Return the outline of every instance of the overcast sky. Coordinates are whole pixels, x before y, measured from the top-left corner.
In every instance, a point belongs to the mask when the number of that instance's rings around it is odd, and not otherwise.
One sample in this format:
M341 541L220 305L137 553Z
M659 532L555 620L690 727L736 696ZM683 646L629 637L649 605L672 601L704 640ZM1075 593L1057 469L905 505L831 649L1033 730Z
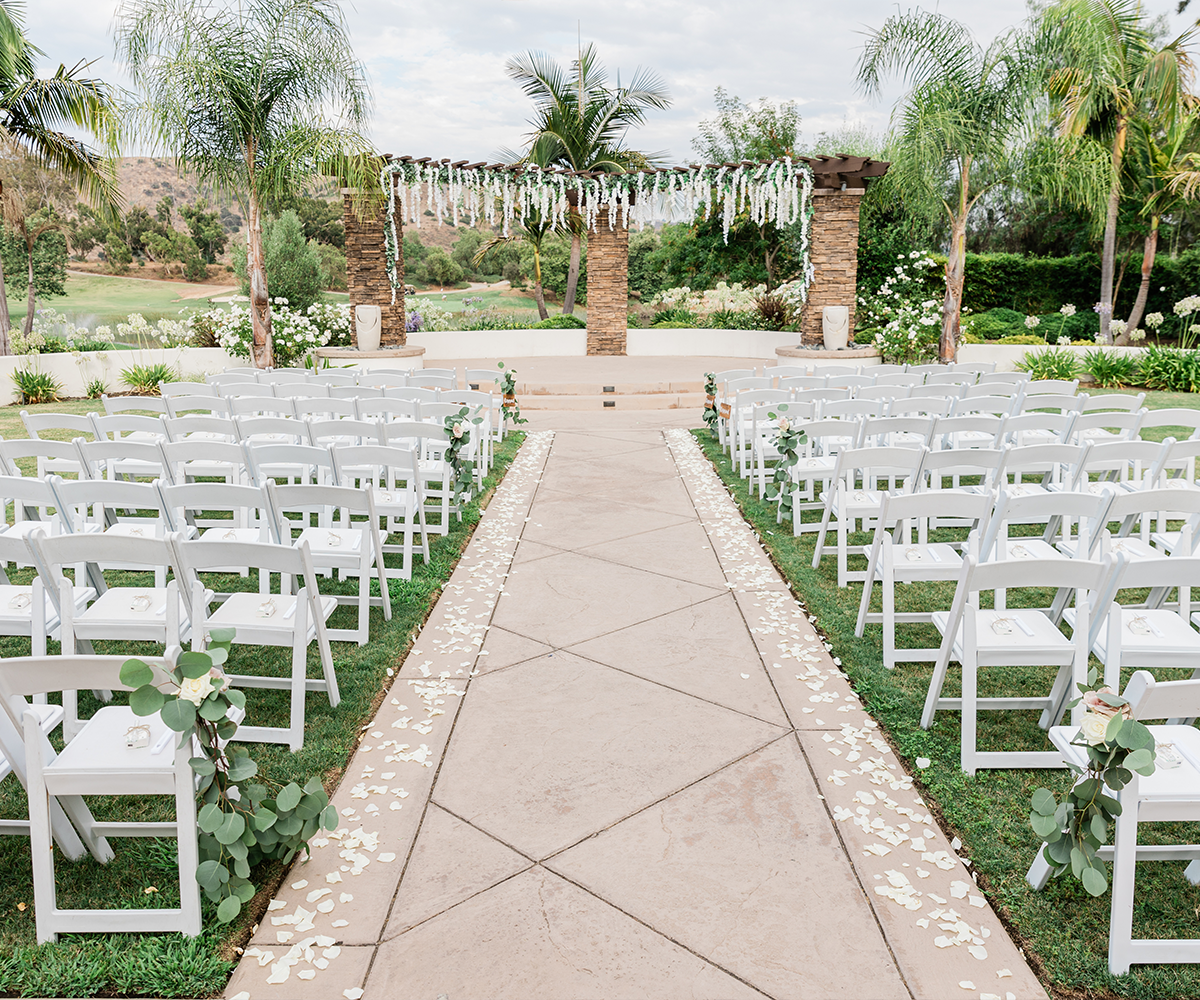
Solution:
M566 64L576 52L577 28L584 42L596 42L604 65L625 79L639 66L654 68L664 79L674 101L669 112L656 112L630 143L644 151L665 151L674 163L694 159L690 144L698 121L713 114L712 92L718 85L750 102L761 97L799 102L805 138L846 123L884 129L892 101L868 101L857 93L852 80L864 29L879 26L897 7L882 0L833 3L790 0L655 0L651 3L614 0L602 5L566 0L358 0L345 6L353 46L367 67L376 101L371 133L382 152L461 159L492 159L499 147L520 147L529 110L525 95L504 75L505 58L528 49L543 50ZM48 75L59 63L97 57L93 75L125 83L112 58L111 24L117 0L27 0L26 33L47 55L38 70ZM937 9L967 22L978 37L987 40L1025 17L1025 0L942 0ZM1173 16L1174 0L1146 0L1150 14L1168 13L1173 31L1183 28L1185 18Z

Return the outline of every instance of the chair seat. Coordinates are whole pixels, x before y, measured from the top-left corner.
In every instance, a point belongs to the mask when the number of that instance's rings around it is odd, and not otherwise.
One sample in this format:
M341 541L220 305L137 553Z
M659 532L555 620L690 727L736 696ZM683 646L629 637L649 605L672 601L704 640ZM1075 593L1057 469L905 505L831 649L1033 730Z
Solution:
M168 589L151 587L143 588L122 587L111 588L101 595L82 613L75 618L76 631L81 637L98 638L123 638L123 633L119 630L124 628L141 629L165 627ZM181 598L177 594L176 599L179 603L179 621L186 621L186 612ZM96 630L105 630L103 634Z
M238 527L226 528L219 526L213 526L203 530L200 535L201 539L209 541L251 542L256 543L266 541L263 528L259 527Z
M1169 802L1186 799L1200 799L1200 730L1190 726L1178 725L1149 725L1149 729L1153 735L1157 744L1171 744L1178 752L1183 761L1178 767L1170 769L1158 767L1151 775L1138 778L1138 799L1150 802ZM1072 743L1079 731L1078 726L1054 726L1048 732L1049 739L1068 761L1082 767L1087 767L1087 749Z
M240 644L291 645L298 598L286 595L263 595L247 592L238 592L230 595L215 612L208 616L207 623L209 627L231 627L237 629L234 642ZM327 620L337 606L336 598L322 595L320 599L323 620ZM315 624L309 620L309 637L315 637Z
M373 487L372 492L378 514L407 514L415 505L415 492L407 489L388 490Z
M990 447L995 440L995 434L981 431L959 431L948 435L954 450L970 448Z
M345 559L350 556L356 564L366 540L366 529L353 527L311 528L304 529L293 545L307 540L315 563L319 565L331 557Z
M1001 487L1010 497L1023 497L1047 495L1053 491L1039 483L1025 482L1019 483L1010 483Z
M175 742L178 738L162 721L160 716L138 717L126 706L107 706L100 709L44 770L47 789L51 794L174 794ZM148 726L149 742L146 747L131 748L126 745L128 729L135 726ZM172 734L157 754L152 752L167 733Z
M1074 651L1073 643L1060 632L1046 615L1039 611L1022 608L1014 611L998 611L991 609L975 610L977 642L980 659L984 660L994 653L1007 665L1047 665L1070 661ZM931 621L944 637L950 612L939 611L931 615ZM961 662L963 629L961 625L953 643L953 658ZM999 619L1007 619L1011 630L1006 634L997 633L992 625Z
M119 522L104 529L104 534L116 537L145 538L163 538L165 528L161 522L154 523L147 521L143 523L135 521Z
M1005 544L1004 558L1016 560L1041 559L1059 559L1067 557L1055 547L1040 538L1010 538L999 544Z
M957 579L961 570L962 556L950 545L942 542L924 545L910 545L898 544L893 547L893 572L895 579L902 581ZM882 559L878 559L876 569L877 579L882 573Z
M1200 636L1178 613L1168 610L1121 609L1121 637L1120 642L1122 662L1131 661L1129 665L1146 665L1146 658L1155 658L1154 666L1176 666L1190 668L1200 666ZM1099 659L1105 660L1107 651L1108 631L1106 627L1100 629L1092 650Z
M4 628L23 627L28 630L32 624L31 588L27 586L9 585L0 585L0 634L13 634ZM91 599L95 597L95 590L90 587L73 587L73 598L77 612L83 609ZM58 618L49 595L44 593L45 620L48 631L57 628Z

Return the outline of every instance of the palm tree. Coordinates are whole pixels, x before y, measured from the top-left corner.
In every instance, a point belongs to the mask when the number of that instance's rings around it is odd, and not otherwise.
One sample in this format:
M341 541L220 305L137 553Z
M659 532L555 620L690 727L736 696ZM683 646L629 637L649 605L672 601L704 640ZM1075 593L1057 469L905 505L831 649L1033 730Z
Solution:
M986 49L977 42L964 24L939 14L917 10L891 16L879 30L870 32L858 65L858 82L865 92L877 96L887 75L898 73L910 87L893 112L894 155L889 173L890 183L907 202L931 217L943 216L950 227L939 356L944 364L955 360L964 282L967 219L982 195L1013 176L1020 167L1016 144L1027 125L1031 88L1024 38L1012 32L1000 35Z
M1140 214L1147 222L1139 292L1127 321L1126 330L1116 342L1128 343L1130 334L1141 322L1149 292L1152 269L1156 258L1160 222L1164 215L1171 215L1195 195L1194 185L1189 191L1188 180L1200 141L1200 107L1194 98L1188 98L1186 110L1160 129L1152 121L1139 117L1131 127L1130 153L1127 165L1143 204Z
M1102 338L1110 343L1116 252L1116 233L1122 190L1122 170L1131 128L1142 114L1161 121L1169 129L1180 110L1192 64L1185 47L1195 30L1194 26L1158 50L1152 43L1140 0L1060 0L1043 12L1039 42L1049 67L1048 92L1054 102L1059 135L1073 139L1085 137L1105 143L1109 158L1109 178L1101 261L1101 290L1099 308Z
M520 161L581 171L617 173L648 165L657 158L655 154L643 154L624 146L627 130L644 122L647 110L668 108L671 102L664 83L654 72L638 68L629 86L608 87L606 71L599 64L594 44L582 49L567 73L545 53L531 51L509 60L505 69L510 77L519 82L536 107L527 151ZM573 313L580 268L583 227L577 205L571 215L572 242L563 314Z
M110 88L105 83L82 76L91 63L81 62L69 69L61 64L53 76L41 79L35 75L35 58L43 53L25 37L22 28L23 5L17 0L1 0L0 5L0 146L68 179L96 207L110 213L120 202L111 161L63 129L75 127L95 136L106 153L115 153L118 126L117 105ZM6 223L16 226L32 246L26 225L27 207L5 190L0 180L0 215ZM9 335L11 326L3 268L0 264L0 355L11 354ZM31 263L29 279L29 307L25 324L26 333L32 328L34 293ZM31 238L35 240L42 230L37 230Z
M318 173L337 173L351 186L368 190L375 159L360 131L368 116L370 99L364 71L351 50L341 9L335 0L236 0L199 4L191 0L127 0L117 14L116 49L145 95L133 118L137 133L174 154L177 168L237 197L248 222L248 259L254 364L267 367L273 362L268 291L263 249L262 206L297 194Z

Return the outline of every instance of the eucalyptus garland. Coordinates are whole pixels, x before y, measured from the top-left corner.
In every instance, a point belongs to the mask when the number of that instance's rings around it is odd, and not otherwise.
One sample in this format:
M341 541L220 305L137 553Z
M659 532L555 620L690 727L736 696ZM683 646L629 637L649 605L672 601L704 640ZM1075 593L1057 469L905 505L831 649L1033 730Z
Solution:
M799 462L799 450L806 440L806 435L797 424L785 416L769 413L770 418L778 421L775 446L780 456L774 467L772 481L767 484L766 495L768 500L778 500L777 523L782 522L785 513L790 517L795 517L795 512L793 508L794 496L791 479L791 471ZM787 410L787 404L781 404L779 410Z
M714 372L706 372L705 377L705 389L706 397L703 412L703 420L708 426L713 437L718 437L718 427L719 415L716 404L717 385Z
M469 444L471 437L470 425L483 423L477 407L473 413L464 405L458 412L443 417L449 440L443 459L450 464L451 472L451 484L453 492L453 502L457 504L462 496L469 493L473 486L475 462L462 456L463 449Z
M527 423L527 419L522 418L519 403L516 396L516 369L506 368L504 361L499 361L498 368L502 373L500 384L502 395L502 420L506 422L510 421L515 425Z
M811 281L812 267L808 257L813 175L808 165L787 159L753 164L699 165L660 170L647 169L617 174L568 172L531 166L497 168L404 159L390 161L381 171L380 181L387 203L385 233L387 268L394 298L403 281L396 268L400 243L398 222L421 226L424 211L432 211L439 224L449 219L456 227L462 217L473 226L480 221L500 226L507 237L514 221L533 214L552 225L565 226L575 202L587 228L595 232L601 210L607 210L610 230L621 219L625 225L643 226L716 210L722 217L726 242L733 219L744 210L755 224L772 223L780 227L801 221L800 249L804 287Z

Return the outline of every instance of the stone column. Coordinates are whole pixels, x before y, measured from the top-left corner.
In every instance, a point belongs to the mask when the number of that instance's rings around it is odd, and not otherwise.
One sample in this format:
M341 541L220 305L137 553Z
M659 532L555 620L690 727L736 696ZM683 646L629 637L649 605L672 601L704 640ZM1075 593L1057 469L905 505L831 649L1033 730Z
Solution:
M347 261L347 281L351 307L361 304L380 305L382 313L380 348L402 347L406 342L404 300L403 289L397 289L394 306L392 302L391 287L386 268L386 245L384 237L385 206L380 205L375 213L361 219L354 213L352 193L343 190L343 203L345 234L345 250ZM396 266L403 281L403 249ZM402 227L398 222L397 231L402 241Z
M801 344L822 343L822 309L828 305L845 305L849 307L849 331L852 339L855 332L857 260L861 198L866 188L820 188L813 191L814 214L811 221L810 258L814 268L814 275L801 321Z
M601 209L597 216L595 230L587 233L587 355L625 355L628 309L628 229L619 218L610 230L608 209Z

